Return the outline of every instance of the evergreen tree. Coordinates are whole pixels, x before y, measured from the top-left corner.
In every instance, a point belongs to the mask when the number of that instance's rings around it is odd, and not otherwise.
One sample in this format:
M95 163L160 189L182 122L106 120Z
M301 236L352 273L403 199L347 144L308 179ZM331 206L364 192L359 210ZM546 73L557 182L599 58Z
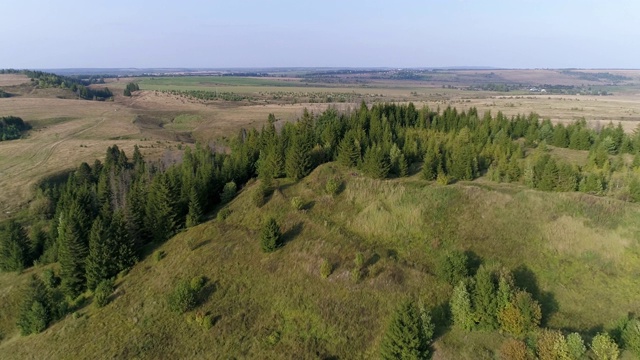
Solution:
M113 249L114 255L112 256L114 268L113 272L110 277L114 277L121 271L131 268L136 263L137 259L136 247L134 239L130 236L124 216L121 210L114 212L111 224L111 237L113 240Z
M68 295L74 298L84 290L85 286L85 260L88 250L83 238L81 228L78 222L78 216L73 213L79 210L74 205L60 220L58 227L58 245L59 249L58 254L60 265L60 275L62 282L63 291Z
M189 195L189 209L186 220L186 227L192 227L197 225L200 223L202 216L202 210L196 189L193 187Z
M382 359L392 359L415 360L428 358L428 344L430 340L426 338L421 318L417 308L412 301L404 301L394 314L391 322L388 327L381 345L381 355Z
M282 245L281 240L282 242L281 236L282 237L279 226L274 218L268 218L263 227L261 233L261 247L264 252L272 252Z
M296 135L291 139L291 143L287 151L287 155L285 161L285 171L287 176L293 180L296 181L306 176L309 172L311 164L310 150L306 145L305 140L301 135Z
M388 157L384 150L379 145L373 145L367 149L363 161L362 168L363 172L369 176L376 179L381 179L386 178L389 172L391 166L390 165Z
M154 179L151 187L145 213L145 230L149 232L153 241L158 242L163 242L174 234L175 226L173 204L169 186L163 176L159 176Z
M51 299L48 291L41 279L33 274L28 285L23 294L23 298L17 323L22 335L27 335L41 332L48 326L52 319Z
M559 171L555 161L556 160L550 159L546 162L541 178L537 186L540 190L547 191L551 191L555 190L558 182Z
M488 329L493 329L497 328L497 321L496 317L497 313L496 292L496 288L492 271L481 265L475 277L476 281L475 288L473 294L473 304L475 312L474 314L475 320L481 328Z
M348 132L339 144L338 147L338 156L337 161L342 165L346 167L352 167L357 166L360 161L361 154L358 146L352 132Z
M99 216L94 222L90 232L89 243L89 253L86 259L86 264L85 268L86 272L87 288L93 291L101 281L109 278L112 272L113 263L115 259L112 258L112 250L113 242L110 238L109 231Z
M30 242L25 231L21 225L14 220L10 220L0 232L0 270L5 271L15 271L19 272L29 265L31 259L30 248Z
M460 281L456 287L454 287L450 302L451 312L454 325L459 328L468 331L472 330L475 324L473 317L473 312L470 294L467 285L464 281Z

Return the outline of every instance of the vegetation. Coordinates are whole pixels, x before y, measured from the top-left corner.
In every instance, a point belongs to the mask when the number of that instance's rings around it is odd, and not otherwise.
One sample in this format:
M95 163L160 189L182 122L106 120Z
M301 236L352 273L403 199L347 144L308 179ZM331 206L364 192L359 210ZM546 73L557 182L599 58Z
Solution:
M0 117L0 141L3 141L17 139L21 137L22 133L32 128L31 126L18 117L9 116L7 117Z
M132 93L136 91L139 91L140 89L138 84L133 82L131 82L126 85L126 86L123 93L125 97L126 96L132 96Z

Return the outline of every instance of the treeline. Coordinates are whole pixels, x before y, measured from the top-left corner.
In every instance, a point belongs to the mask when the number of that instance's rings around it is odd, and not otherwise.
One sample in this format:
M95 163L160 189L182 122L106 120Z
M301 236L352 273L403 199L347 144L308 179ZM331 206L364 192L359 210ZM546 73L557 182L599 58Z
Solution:
M139 91L140 89L138 84L133 82L131 82L126 85L126 86L123 93L125 97L126 96L132 96L132 93L136 91Z
M202 90L163 90L162 93L194 99L210 101L214 100L235 101L252 100L252 98L247 96L238 94L231 92L208 91Z
M11 97L11 94L4 91L5 90L0 89L0 98L6 98Z
M31 129L31 127L28 123L24 122L21 118L12 116L6 117L0 117L0 141L4 141L16 139L20 138L23 132Z
M86 86L96 83L104 83L104 80L101 81L96 78L91 78L87 80L71 77L58 75L41 71L23 70L5 69L0 71L3 74L7 73L14 74L23 74L31 78L32 83L40 88L54 88L69 89L82 99L89 100L96 100L103 101L112 97L113 95L111 91L107 88L99 89L91 89Z

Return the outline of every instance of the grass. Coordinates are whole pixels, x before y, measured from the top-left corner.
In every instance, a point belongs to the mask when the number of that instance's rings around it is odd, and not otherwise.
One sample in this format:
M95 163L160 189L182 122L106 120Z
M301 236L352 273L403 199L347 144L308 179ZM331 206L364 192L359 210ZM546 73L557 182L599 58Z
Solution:
M232 211L225 219L212 220L180 233L157 249L167 255L159 261L150 255L119 281L113 301L102 309L88 306L37 336L20 337L7 319L0 326L6 333L0 347L3 358L89 356L98 352L106 357L152 358L169 357L246 358L281 359L331 357L362 359L375 357L387 320L399 300L413 295L434 308L444 304L452 288L433 275L438 258L450 248L472 251L488 263L498 262L516 271L516 280L543 300L548 327L578 330L587 334L610 327L615 320L639 309L640 287L635 279L640 271L638 246L640 226L639 208L635 205L579 194L553 194L527 190L517 185L477 186L477 181L441 187L415 178L381 181L354 176L334 164L327 164L296 184L282 179L264 207L254 207L251 196L257 181L247 186L224 208ZM436 358L493 358L504 337L496 333L459 334L446 328L444 334L435 343ZM165 297L178 281L201 275L208 279L204 298L194 312L179 316L169 310ZM276 217L286 239L283 247L272 254L262 253L259 243L260 220L270 216ZM345 189L334 197L325 193L325 182L336 175L345 181ZM186 319L196 312L212 315L214 322L210 331ZM351 278L356 253L365 255L363 278L357 283ZM27 276L7 274L0 276L0 289ZM289 206L293 197L303 198L309 204L299 212ZM333 273L324 280L320 271L325 258L333 265Z

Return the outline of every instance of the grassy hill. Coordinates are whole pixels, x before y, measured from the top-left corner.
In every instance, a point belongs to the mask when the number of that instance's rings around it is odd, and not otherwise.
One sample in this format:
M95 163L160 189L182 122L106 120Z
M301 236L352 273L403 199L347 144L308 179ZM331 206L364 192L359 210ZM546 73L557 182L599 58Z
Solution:
M119 280L110 304L100 309L89 303L39 334L21 337L15 327L20 285L33 273L40 273L44 268L32 268L22 275L4 274L0 275L0 358L25 358L101 358L326 359L375 358L390 316L399 301L410 296L431 307L438 327L433 347L435 359L492 359L506 337L496 332L459 333L443 317L452 287L437 277L436 264L449 249L465 250L485 264L512 268L518 285L530 291L541 302L546 327L580 332L587 339L601 330L610 329L619 318L640 310L640 247L640 207L625 202L576 193L544 193L513 185L489 183L479 180L442 186L420 180L416 176L399 180L375 181L344 170L335 164L325 164L297 184L283 180L262 208L255 207L251 196L259 184L252 182L225 208L231 212L224 220L221 216L180 233L156 249ZM171 312L166 299L177 282L201 275L207 278L198 307L184 316ZM270 255L261 252L259 241L262 218L275 216L284 234L285 246ZM336 196L327 195L324 189L328 179L337 176L343 180L343 190ZM359 251L365 256L365 268L359 280L353 278L354 260ZM320 266L326 258L334 269L326 280L320 276ZM213 326L206 330L194 319L208 314L213 318ZM296 210L291 203L298 196L306 203L302 210ZM154 251L164 251L164 259L153 255Z

